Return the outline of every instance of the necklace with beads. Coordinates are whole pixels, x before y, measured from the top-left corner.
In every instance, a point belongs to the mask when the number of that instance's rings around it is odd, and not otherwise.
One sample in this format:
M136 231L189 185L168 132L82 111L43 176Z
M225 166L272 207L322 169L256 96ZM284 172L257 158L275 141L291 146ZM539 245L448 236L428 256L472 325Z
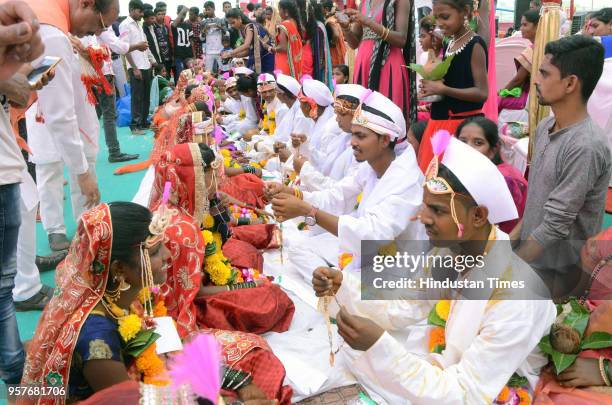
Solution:
M448 44L447 49L445 56L450 56L458 54L462 52L472 39L475 35L473 31L467 28L466 32L456 39L454 37L450 39ZM465 38L469 37L464 43L455 49L456 44L461 42Z

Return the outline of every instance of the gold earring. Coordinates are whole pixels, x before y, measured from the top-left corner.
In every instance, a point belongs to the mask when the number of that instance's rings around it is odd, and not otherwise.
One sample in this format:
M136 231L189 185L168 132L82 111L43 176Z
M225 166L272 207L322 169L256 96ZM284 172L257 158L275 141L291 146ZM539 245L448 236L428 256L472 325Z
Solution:
M130 289L131 287L131 285L125 281L125 280L124 276L120 276L119 279L119 285L118 287L119 291L126 291Z

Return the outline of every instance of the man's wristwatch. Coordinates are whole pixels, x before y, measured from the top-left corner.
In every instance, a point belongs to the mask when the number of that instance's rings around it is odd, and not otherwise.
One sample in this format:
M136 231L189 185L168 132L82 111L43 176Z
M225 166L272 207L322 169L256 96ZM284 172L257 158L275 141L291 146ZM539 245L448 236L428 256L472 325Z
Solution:
M304 217L304 221L308 226L312 226L316 225L317 221L316 220L316 215L319 209L313 205L309 213Z

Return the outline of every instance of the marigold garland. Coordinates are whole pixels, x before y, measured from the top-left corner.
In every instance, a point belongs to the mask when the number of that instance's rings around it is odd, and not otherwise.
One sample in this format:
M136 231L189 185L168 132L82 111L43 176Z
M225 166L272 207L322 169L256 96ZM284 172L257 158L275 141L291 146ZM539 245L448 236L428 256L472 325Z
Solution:
M216 285L227 285L244 282L241 272L231 266L230 260L225 257L221 249L222 243L222 239L220 233L216 232L212 233L208 231L203 231L202 233L206 242L206 253L204 269L209 276L212 283Z
M445 349L446 344L445 335L445 329L450 314L451 300L439 300L431 310L428 317L427 322L432 327L429 333L428 346L429 352L441 354ZM496 398L493 404L502 405L531 405L531 397L528 391L524 388L528 383L527 379L519 376L515 372L508 382L502 389Z
M139 333L142 328L142 321L136 314L131 314L126 316L119 319L118 331L124 341L127 342L135 337Z
M202 225L204 229L209 229L213 228L215 223L214 218L210 213L206 213L204 216Z
M445 346L445 329L440 326L435 326L430 332L428 348L430 352L435 353L441 353Z
M353 259L353 255L349 253L345 252L339 255L339 268L342 270L351 263Z
M205 243L205 245L207 245L213 242L214 242L214 238L212 232L207 230L204 230L201 232Z
M155 317L160 317L167 316L167 309L163 300L159 300L156 304L153 310L153 313Z
M511 393L509 388L508 386L504 386L498 396L496 400L496 402L504 403L508 401L510 398Z
M443 320L447 322L450 311L450 300L441 300L436 304L435 308L436 314Z

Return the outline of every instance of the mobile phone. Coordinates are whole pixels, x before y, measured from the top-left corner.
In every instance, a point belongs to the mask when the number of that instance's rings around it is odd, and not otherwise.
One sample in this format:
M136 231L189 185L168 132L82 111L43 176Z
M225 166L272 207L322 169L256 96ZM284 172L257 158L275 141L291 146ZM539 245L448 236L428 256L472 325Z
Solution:
M61 61L60 57L49 56L45 56L38 66L36 67L28 74L27 78L28 82L31 86L35 86L41 79L43 75L52 69Z

